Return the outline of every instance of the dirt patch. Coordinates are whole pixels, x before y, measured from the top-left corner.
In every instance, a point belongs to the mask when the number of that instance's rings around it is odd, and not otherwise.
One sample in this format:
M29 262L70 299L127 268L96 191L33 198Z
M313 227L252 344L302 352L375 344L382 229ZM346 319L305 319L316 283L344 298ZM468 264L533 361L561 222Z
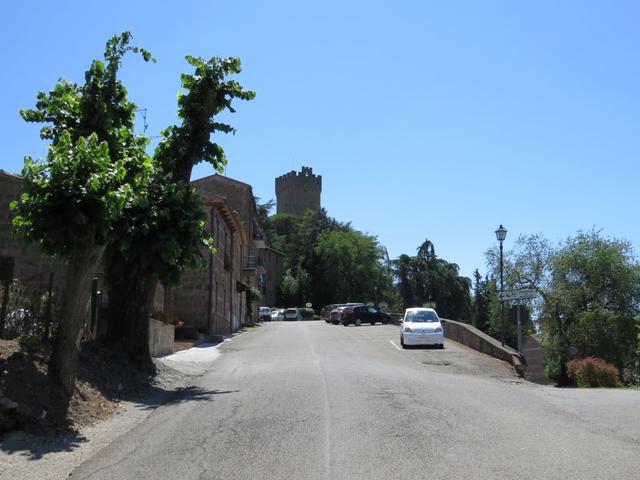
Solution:
M87 342L82 345L78 377L75 390L71 398L67 398L60 386L51 384L47 376L47 363L50 353L47 348L26 346L12 340L0 340L0 399L5 405L4 413L0 419L0 434L5 430L18 429L41 434L52 434L64 431L75 431L81 427L92 425L111 416L119 410L122 401L140 398L152 389L154 371L142 371L130 364L125 356L96 342Z

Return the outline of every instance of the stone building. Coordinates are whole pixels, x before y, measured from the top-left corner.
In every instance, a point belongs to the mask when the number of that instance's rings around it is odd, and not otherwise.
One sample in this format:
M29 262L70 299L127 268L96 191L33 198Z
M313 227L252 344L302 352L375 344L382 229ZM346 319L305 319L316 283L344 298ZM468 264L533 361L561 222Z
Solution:
M286 213L298 215L302 214L308 209L317 210L321 208L322 176L313 174L312 168L303 166L300 172L292 171L275 179L275 183L277 202L277 213Z
M64 281L64 270L62 262L41 253L37 245L28 243L21 237L14 234L11 219L10 203L19 198L21 192L22 178L0 170L0 257L8 257L14 260L14 278L18 279L24 287L33 292L42 292L47 289L51 274L53 275L54 288L60 288Z
M263 277L259 282L263 287L262 293L264 299L263 306L276 306L280 297L280 285L282 280L283 270L283 253L269 247L260 250L260 260L264 267Z
M221 175L216 174L191 182L197 192L204 197L214 195L225 197L226 201L246 231L248 243L241 252L243 277L242 282L259 289L262 295L258 305L253 305L255 311L250 313L257 319L257 306L273 306L278 296L281 277L283 254L267 247L264 231L260 221L252 188L249 184Z
M241 327L247 319L247 305L246 292L249 278L243 264L244 253L248 248L249 242L246 230L237 213L233 211L224 196L207 194L201 194L203 203L207 216L206 225L215 242L216 253L207 255L208 261L204 268L189 271L184 274L180 287L165 291L165 312L171 317L176 317L185 322L186 327L208 335L223 335L231 333Z
M251 185L219 175L215 175L197 180L192 183L201 196L207 216L207 228L215 240L217 252L212 255L206 255L208 262L206 268L185 272L181 288L165 290L160 284L155 299L155 310L164 312L168 318L176 317L185 321L185 325L204 334L219 335L231 333L239 328L248 320L257 319L259 305L274 305L277 299L282 269L282 254L266 246ZM45 291L52 272L55 288L62 288L64 280L64 263L41 254L37 246L28 244L20 237L13 235L10 214L9 203L20 196L22 178L0 171L0 257L10 257L15 261L14 276L33 291ZM262 294L260 300L252 302L252 312L247 311L247 297L251 286Z

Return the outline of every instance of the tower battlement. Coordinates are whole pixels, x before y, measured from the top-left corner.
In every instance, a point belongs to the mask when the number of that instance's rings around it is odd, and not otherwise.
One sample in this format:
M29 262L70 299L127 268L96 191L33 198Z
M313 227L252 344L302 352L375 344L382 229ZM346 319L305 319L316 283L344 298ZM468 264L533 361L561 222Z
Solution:
M322 177L313 173L312 167L302 167L300 172L291 171L275 179L275 183L277 202L277 213L282 213L301 214L308 209L319 210L321 205L320 200L322 185Z

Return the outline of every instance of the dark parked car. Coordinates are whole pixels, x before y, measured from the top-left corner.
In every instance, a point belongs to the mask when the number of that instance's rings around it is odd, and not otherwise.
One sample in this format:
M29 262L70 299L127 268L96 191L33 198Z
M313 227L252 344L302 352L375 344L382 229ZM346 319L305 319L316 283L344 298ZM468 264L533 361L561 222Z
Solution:
M348 307L358 306L365 305L361 303L348 303L346 304L338 304L330 313L330 323L333 323L335 325L341 323L341 316L344 309Z
M321 319L324 319L326 323L331 323L331 311L337 307L344 305L342 304L330 304L322 308L320 315Z
M342 324L346 326L353 323L354 325L358 326L364 323L369 323L373 325L377 323L387 324L390 320L390 315L384 312L378 307L363 305L358 306L346 306L342 312L341 319Z

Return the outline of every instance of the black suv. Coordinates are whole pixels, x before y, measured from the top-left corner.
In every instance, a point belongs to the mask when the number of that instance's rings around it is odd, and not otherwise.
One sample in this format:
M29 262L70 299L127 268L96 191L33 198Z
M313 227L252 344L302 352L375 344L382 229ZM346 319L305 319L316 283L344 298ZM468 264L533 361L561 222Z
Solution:
M348 306L342 311L341 321L344 326L351 324L358 326L364 323L369 323L373 325L377 323L387 324L390 320L390 315L384 312L378 307L363 305L358 306Z

